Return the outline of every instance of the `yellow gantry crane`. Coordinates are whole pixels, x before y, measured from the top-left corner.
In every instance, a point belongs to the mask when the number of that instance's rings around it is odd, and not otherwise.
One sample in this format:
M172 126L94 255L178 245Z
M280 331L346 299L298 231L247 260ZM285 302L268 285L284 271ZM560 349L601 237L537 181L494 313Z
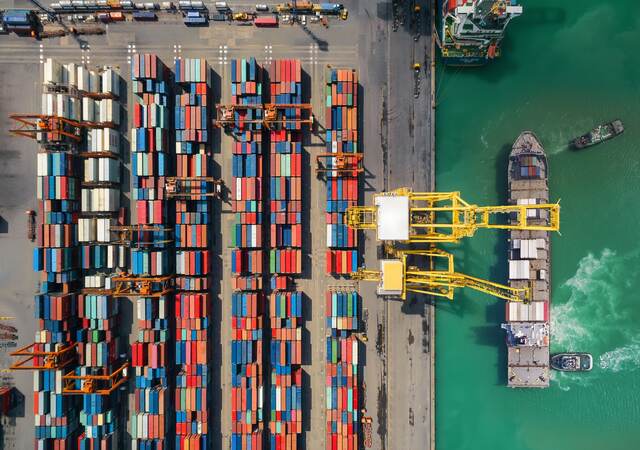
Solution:
M453 299L455 289L467 287L505 300L517 302L530 302L531 292L530 288L514 288L456 272L454 268L454 256L440 249L434 248L423 250L414 250L396 249L391 246L387 246L388 257L380 260L380 270L371 270L363 268L351 274L351 278L357 280L378 282L377 294L381 296L394 296L405 300L409 292ZM409 264L409 258L416 260L420 258L425 263L424 268ZM438 269L442 262L446 263L444 268Z
M394 241L412 243L448 243L457 242L463 238L473 236L478 229L526 230L535 231L559 231L560 223L560 207L559 203L543 204L520 204L497 206L480 206L469 204L461 198L459 192L422 192L414 192L409 188L402 188L389 192L374 195L374 206L352 206L347 209L346 218L348 226L355 229L375 229L379 241Z

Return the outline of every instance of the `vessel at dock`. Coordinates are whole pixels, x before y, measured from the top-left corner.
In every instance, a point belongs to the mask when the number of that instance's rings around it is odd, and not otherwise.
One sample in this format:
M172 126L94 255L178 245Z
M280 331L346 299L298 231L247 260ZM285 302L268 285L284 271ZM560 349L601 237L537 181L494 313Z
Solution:
M500 46L508 23L514 18L522 14L523 8L514 0L507 1L501 0L442 0L442 19L440 37L442 57L445 64L455 66L480 66L485 64L490 60L500 56L501 50Z
M550 240L548 231L520 230L510 230L509 235L508 261L509 267L509 282L511 286L521 288L529 286L531 290L531 301L527 303L517 302L506 302L506 322L501 327L506 330L506 336L508 355L507 382L509 387L548 387L550 366L549 342L550 330L549 320L550 302ZM531 131L525 131L516 139L509 157L508 173L509 191L509 204L545 204L549 201L547 159L542 146L536 136ZM532 211L534 215L526 217L529 223L543 225L548 223L549 217L542 211Z
M578 137L571 141L572 147L576 149L583 149L603 142L613 138L623 133L624 131L624 126L620 120L614 120L614 121L602 124L590 131L590 132Z

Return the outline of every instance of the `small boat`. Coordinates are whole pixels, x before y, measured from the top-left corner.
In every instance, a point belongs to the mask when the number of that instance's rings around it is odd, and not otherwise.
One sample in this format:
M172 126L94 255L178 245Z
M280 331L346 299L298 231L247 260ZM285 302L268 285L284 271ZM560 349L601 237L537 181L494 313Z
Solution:
M624 126L620 120L614 120L614 121L600 125L592 130L588 133L578 137L571 141L571 145L576 149L581 149L592 146L610 139L624 133Z
M559 353L551 356L551 367L556 370L570 372L576 372L589 371L592 369L593 361L592 355L588 353Z

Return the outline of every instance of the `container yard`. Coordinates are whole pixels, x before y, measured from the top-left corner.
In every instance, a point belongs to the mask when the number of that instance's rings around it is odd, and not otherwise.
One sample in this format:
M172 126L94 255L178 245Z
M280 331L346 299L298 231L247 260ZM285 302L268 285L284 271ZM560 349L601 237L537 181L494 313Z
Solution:
M381 300L370 286L349 276L378 255L376 244L347 223L347 208L361 204L371 192L399 185L407 176L431 183L431 165L410 160L431 161L431 130L427 127L411 135L401 128L431 113L428 89L414 108L400 111L398 131L379 112L415 98L386 77L389 68L411 78L411 56L383 49L383 58L369 57L378 46L371 22L391 34L391 25L363 5L269 5L269 12L247 13L253 27L238 27L243 6L229 2L231 16L208 3L205 9L187 8L121 11L125 20L108 19L104 40L87 34L80 45L70 35L32 42L11 33L6 40L22 52L9 54L0 44L0 57L13 84L29 88L27 96L16 95L16 87L0 89L2 125L15 132L7 141L21 153L18 173L26 188L16 192L7 179L2 186L16 194L16 206L0 205L0 215L10 223L8 235L0 235L3 251L20 254L15 267L3 266L0 271L21 281L3 314L21 326L16 353L0 355L3 366L20 364L12 384L24 397L27 414L13 422L15 448L64 449L202 450L220 448L235 450L331 450L413 448L432 439L432 321L429 304L407 316L401 305ZM36 238L33 244L24 237L25 210L35 210ZM394 339L405 341L408 329L424 343L414 347L396 346ZM393 145L421 148L419 154L388 152ZM408 33L387 36L394 46L404 47ZM431 50L430 38L417 42L423 60ZM0 404L9 410L17 397L6 395ZM392 373L411 359L415 365L405 373ZM408 384L421 393L405 401ZM215 25L219 14L225 15L228 28ZM401 331L389 325L407 321ZM23 82L15 73L27 69ZM414 377L419 370L428 381ZM10 289L0 278L0 289Z

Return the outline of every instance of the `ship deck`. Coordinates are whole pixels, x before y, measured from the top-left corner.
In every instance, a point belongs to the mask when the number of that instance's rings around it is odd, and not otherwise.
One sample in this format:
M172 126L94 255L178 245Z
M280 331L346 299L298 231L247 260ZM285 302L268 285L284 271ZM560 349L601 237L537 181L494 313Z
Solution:
M513 339L507 345L507 383L509 387L520 388L544 388L549 386L550 363L549 342L550 264L550 244L549 233L542 231L514 230L509 232L509 282L511 286L521 288L529 286L532 288L532 298L529 304L509 302L506 309L506 322L505 326ZM514 146L509 173L509 203L547 203L549 197L547 180L546 159L542 148L532 134L522 134ZM533 160L541 170L539 178L518 179L514 174L520 170L520 156L536 155ZM530 221L544 224L548 218L542 215Z

